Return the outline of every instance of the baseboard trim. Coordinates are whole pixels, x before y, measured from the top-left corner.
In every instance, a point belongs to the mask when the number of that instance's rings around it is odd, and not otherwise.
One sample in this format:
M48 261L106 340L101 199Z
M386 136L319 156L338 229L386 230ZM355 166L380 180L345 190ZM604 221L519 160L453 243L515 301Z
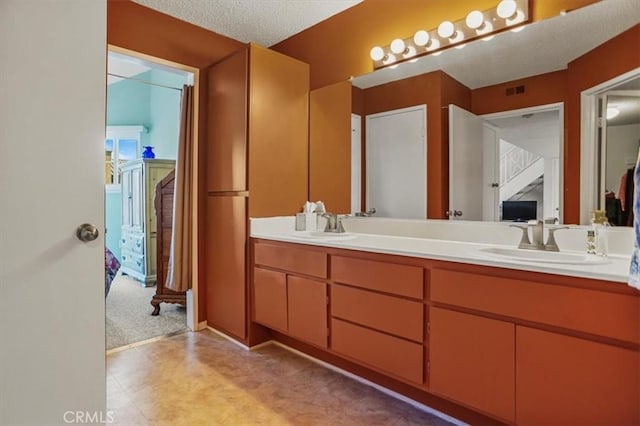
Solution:
M323 367L377 390L391 397L406 403L422 411L433 415L458 426L468 426L467 424L446 414L405 396L399 393L377 384L362 377L342 369L284 344L275 340L271 340L251 348L252 350L258 347L270 344L276 345L297 355L307 359Z
M158 341L188 332L192 332L189 330L182 330L174 332L164 335L155 337L141 341L133 343L119 347L110 349L105 352L107 356L111 354L119 352Z
M244 344L231 337L223 332L216 329L212 327L207 325L206 327L207 329L224 338L237 345L246 350L250 350L251 348Z

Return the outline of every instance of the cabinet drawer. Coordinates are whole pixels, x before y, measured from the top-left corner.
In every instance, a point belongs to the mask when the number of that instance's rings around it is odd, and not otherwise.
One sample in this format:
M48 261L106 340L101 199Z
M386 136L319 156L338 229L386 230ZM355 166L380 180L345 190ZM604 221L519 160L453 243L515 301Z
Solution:
M253 308L255 321L269 327L277 329L286 332L288 328L287 325L287 300L286 275L283 273L254 268L254 301Z
M336 282L414 298L422 299L424 294L423 283L423 268L419 267L375 261L357 259L337 256L331 256L331 279Z
M423 383L423 345L414 343L332 318L331 323L331 346L332 350L376 369L415 383Z
M431 300L437 302L479 310L580 331L636 343L640 343L640 305L638 296L610 293L596 290L562 286L529 281L436 269L431 271Z
M121 250L124 250L141 254L145 253L144 252L144 234L136 233L124 232L121 237L119 245L120 245Z
M145 256L143 255L123 250L121 256L122 266L124 267L143 274L145 273Z
M267 266L317 277L326 278L327 264L327 254L317 251L307 250L300 248L275 245L260 243L256 243L254 247L254 261L256 265Z
M332 285L331 292L331 315L340 318L386 332L418 342L424 342L424 307L422 303L343 286L339 285Z

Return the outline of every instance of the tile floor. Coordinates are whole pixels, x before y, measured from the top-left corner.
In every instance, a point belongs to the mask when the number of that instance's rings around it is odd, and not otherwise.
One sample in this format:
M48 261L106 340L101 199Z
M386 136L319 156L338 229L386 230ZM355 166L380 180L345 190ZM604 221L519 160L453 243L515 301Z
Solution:
M268 345L249 352L210 331L206 330L198 333L185 333L107 355L107 405L117 425L311 425L450 425L446 421L390 397L374 389L325 368L275 345Z

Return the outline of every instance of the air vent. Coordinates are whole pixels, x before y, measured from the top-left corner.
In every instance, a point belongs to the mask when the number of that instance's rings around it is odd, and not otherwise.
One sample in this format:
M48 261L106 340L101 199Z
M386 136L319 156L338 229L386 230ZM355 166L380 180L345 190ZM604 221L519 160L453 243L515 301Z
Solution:
M523 85L518 85L520 86L515 86L507 88L506 89L506 96L510 96L518 94L522 94L525 93L525 86Z

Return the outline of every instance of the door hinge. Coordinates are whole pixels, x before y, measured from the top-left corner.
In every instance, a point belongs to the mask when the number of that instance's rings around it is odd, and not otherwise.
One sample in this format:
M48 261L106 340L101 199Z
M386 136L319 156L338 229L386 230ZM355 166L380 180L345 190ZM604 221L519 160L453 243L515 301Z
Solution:
M603 117L598 117L598 127L600 128L604 127L606 123L606 119Z
M328 326L326 330L327 336L328 338L330 335L330 329Z
M430 322L427 322L426 327L427 325L427 334L430 334Z
M326 296L326 304L328 307L329 303L329 296Z
M431 373L430 372L430 361L427 361L426 370L427 370L427 374Z

